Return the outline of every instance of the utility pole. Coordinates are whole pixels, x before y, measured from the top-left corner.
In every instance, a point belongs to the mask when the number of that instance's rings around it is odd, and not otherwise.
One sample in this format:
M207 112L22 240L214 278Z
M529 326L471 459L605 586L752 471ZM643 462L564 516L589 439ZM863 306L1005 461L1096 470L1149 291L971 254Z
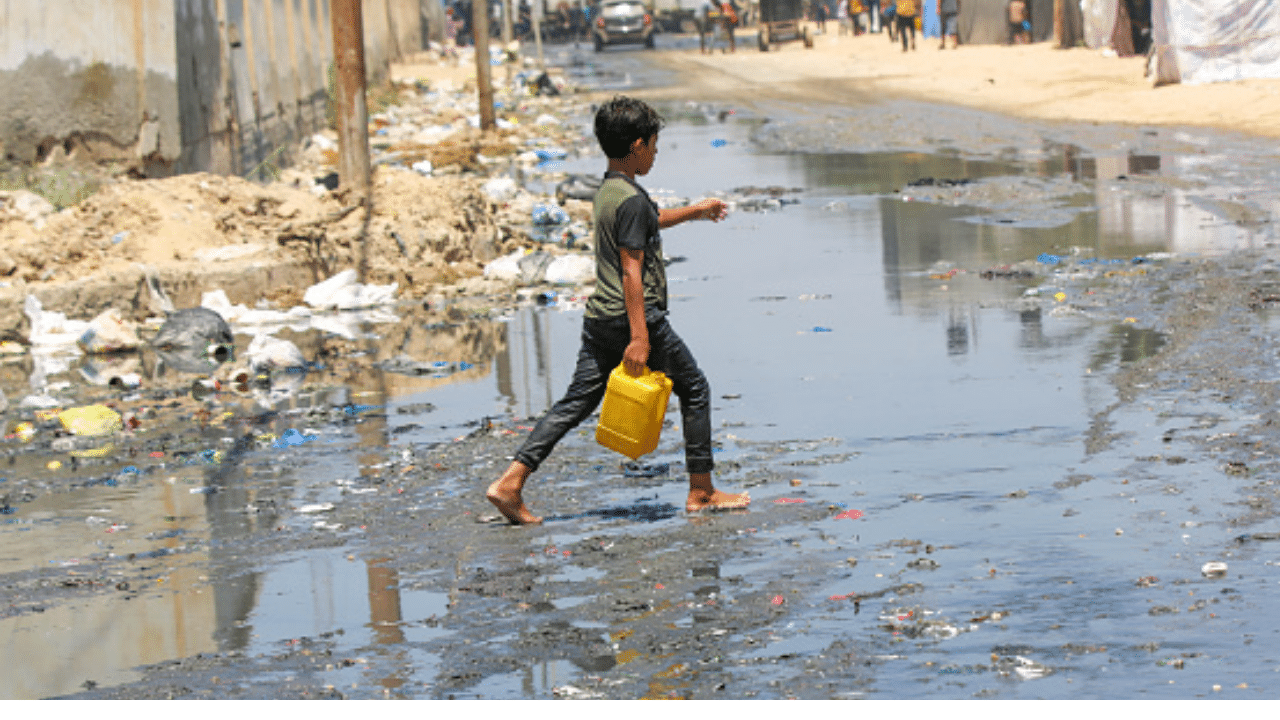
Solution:
M504 51L514 38L513 9L515 5L515 0L502 0L503 17L502 38L504 45Z
M473 0L472 6L473 18L473 32L475 48L480 124L482 132L495 128L495 122L489 48L489 15L490 11L489 0Z
M539 69L545 71L545 62L542 41L541 22L543 10L543 0L535 0L531 9L532 23L538 60Z
M371 173L368 139L368 118L366 98L366 73L361 0L330 0L331 23L334 47L336 120L339 143L339 178L342 185L355 190L362 200L368 200Z
M1054 10L1054 31L1057 48L1062 49L1066 49L1065 6L1065 0L1054 0L1053 8Z

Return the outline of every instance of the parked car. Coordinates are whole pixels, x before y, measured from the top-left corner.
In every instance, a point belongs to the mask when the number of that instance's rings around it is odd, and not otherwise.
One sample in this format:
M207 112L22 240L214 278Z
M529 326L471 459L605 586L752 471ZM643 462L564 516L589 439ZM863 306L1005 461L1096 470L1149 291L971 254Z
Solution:
M653 36L655 27L652 17L642 0L604 0L597 4L592 14L594 20L593 32L595 51L602 51L606 45L643 43L646 48L654 48Z

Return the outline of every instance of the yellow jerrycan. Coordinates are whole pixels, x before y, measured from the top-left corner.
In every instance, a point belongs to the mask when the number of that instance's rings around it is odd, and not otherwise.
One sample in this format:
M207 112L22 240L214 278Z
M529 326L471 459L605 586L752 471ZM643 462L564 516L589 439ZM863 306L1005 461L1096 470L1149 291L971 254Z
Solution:
M647 366L641 376L633 377L620 365L610 373L596 434L597 442L634 460L654 450L657 446L673 382L663 373L650 371Z

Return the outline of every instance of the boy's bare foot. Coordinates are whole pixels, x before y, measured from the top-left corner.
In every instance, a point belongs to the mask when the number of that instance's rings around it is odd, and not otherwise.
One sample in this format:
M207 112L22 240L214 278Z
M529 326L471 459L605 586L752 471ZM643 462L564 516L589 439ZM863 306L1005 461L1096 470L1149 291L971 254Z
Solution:
M503 481L499 480L490 485L486 494L487 499L492 503L507 520L514 524L538 524L542 522L542 518L532 514L522 501L521 495L518 491L513 493L507 491L501 487Z
M502 476L488 487L486 497L508 521L514 524L538 524L542 522L542 518L532 514L522 501L522 491L524 483L531 472L530 468L515 460Z
M747 508L750 503L749 493L731 494L716 490L708 492L701 490L691 490L687 498L686 509L687 513L694 513L705 511L741 509Z

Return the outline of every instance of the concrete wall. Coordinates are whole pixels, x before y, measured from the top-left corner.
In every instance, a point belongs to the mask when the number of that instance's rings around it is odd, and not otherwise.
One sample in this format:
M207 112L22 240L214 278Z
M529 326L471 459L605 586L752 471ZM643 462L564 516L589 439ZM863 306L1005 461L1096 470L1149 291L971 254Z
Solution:
M40 162L64 153L128 160L147 176L204 170L220 173L261 174L289 162L288 153L299 138L324 126L328 73L333 54L328 0L46 0L39 2L0 0L0 152L13 162ZM426 45L423 4L434 0L363 0L366 60L371 83L387 78L390 62Z
M50 153L91 150L100 155L176 157L180 142L177 106L177 76L173 0L49 0L45 2L0 2L0 139L5 157L24 162L40 160Z

